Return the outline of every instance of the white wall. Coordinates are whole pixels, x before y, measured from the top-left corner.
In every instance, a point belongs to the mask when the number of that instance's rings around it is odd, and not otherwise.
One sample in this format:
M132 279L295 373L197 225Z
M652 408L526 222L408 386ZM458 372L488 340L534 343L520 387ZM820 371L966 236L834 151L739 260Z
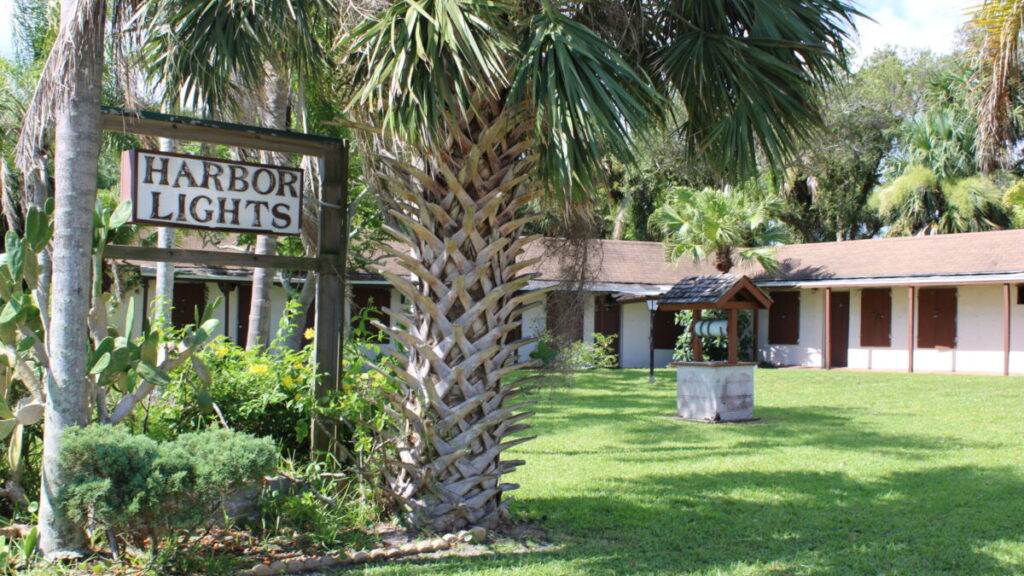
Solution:
M625 368L649 368L650 362L649 342L650 334L650 312L645 302L625 304L621 306L621 335L622 345L620 349L620 367ZM674 353L674 349L656 349L654 356L654 368L664 368L671 362Z
M522 317L522 334L524 338L537 338L543 333L546 328L546 318L545 307L547 296L545 295L540 300L540 305L526 311ZM519 349L520 361L527 361L531 358L529 356L536 348L537 344L534 342Z
M823 311L824 290L801 290L800 301L799 336L797 345L773 345L768 342L768 332L769 316L767 310L759 311L759 328L758 340L760 348L759 360L778 365L793 366L822 366L822 355L824 328Z
M854 369L904 371L908 366L908 341L914 345L914 370L921 372L971 372L1001 374L1003 370L1003 285L958 286L956 348L949 350L916 348L918 310L916 292L914 335L907 334L907 287L894 287L892 291L891 347L866 347L860 345L861 289L851 289L850 325L848 367ZM768 312L762 310L759 320L760 359L782 365L821 366L824 329L823 290L801 290L800 344L796 346L768 345ZM1024 305L1016 304L1016 286L1011 286L1011 340L1010 373L1024 374Z

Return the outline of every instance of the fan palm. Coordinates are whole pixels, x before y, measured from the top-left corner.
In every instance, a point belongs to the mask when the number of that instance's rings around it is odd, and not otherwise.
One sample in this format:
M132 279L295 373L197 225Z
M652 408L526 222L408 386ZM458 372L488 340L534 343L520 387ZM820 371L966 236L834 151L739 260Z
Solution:
M869 199L869 208L874 208L890 236L981 231L1008 226L1009 218L1001 200L1002 192L988 175L976 173L974 158L976 128L973 119L962 118L952 110L939 108L916 117L907 122L901 153L902 167L897 167L899 175L887 185L877 189Z
M586 198L600 178L599 158L608 153L628 162L638 138L665 119L668 96L680 99L687 109L681 132L689 151L727 173L751 171L757 154L779 163L819 121L815 94L844 62L843 47L854 11L840 0L678 0L659 3L596 2L559 4L484 0L397 0L344 38L344 51L357 66L353 107L368 115L388 148L402 152L381 157L380 190L399 226L391 232L406 248L389 252L417 281L382 271L412 304L412 312L388 311L406 330L393 332L400 382L391 434L398 460L386 473L391 492L411 522L438 530L498 523L505 506L504 493L516 487L501 480L523 462L500 458L506 449L522 442L529 402L516 400L528 384L512 376L521 365L517 350L528 342L511 337L525 309L538 305L538 294L523 291L531 277L521 256L532 237L521 236L535 203L552 212Z
M954 179L942 177L926 166L915 165L908 168L903 174L888 185L880 188L869 198L869 206L876 210L883 224L888 228L887 235L896 236L922 234L937 234L980 231L1006 227L1009 223L1009 218L1002 202L1002 192L992 180L983 175Z
M752 194L741 189L731 188L724 191L709 189L700 190L678 189L672 199L652 214L650 224L664 233L667 259L672 262L687 256L698 262L713 257L716 268L723 273L729 273L738 259L755 261L770 272L778 269L774 245L784 243L788 238L788 234L775 218L782 204L772 197Z

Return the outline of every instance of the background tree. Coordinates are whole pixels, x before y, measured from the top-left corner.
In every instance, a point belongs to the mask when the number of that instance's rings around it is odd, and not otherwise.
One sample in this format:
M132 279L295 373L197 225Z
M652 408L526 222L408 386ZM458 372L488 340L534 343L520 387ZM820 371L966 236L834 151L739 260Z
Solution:
M473 524L492 526L502 517L504 492L516 486L502 483L502 476L521 463L500 459L502 451L527 439L507 437L523 429L527 403L512 403L527 384L509 377L520 365L515 351L528 342L509 338L524 310L536 304L536 294L516 294L529 280L518 258L531 239L519 233L533 217L525 209L546 193L544 205L549 212L593 197L606 153L631 163L636 136L665 116L669 95L677 97L687 112L679 133L689 155L709 157L720 174L754 172L758 155L779 165L820 120L816 95L844 63L844 43L854 10L842 1L766 3L760 0L673 2L652 5L606 2L575 4L499 4L474 1L431 0L388 4L345 40L345 50L358 64L353 107L366 110L378 132L383 154L380 191L398 225L390 231L406 248L388 250L420 283L382 272L412 302L412 315L390 309L391 316L409 330L391 332L403 349L396 352L401 387L395 406L396 428L390 431L399 461L386 471L391 493L411 522L441 531Z
M870 193L881 183L886 162L896 150L904 122L926 109L933 97L933 82L957 63L952 57L938 57L928 52L902 52L889 46L868 56L857 71L840 79L827 89L824 109L825 129L804 149L779 183L781 196L787 207L779 216L790 228L798 242L814 242L872 237L880 226L874 211L867 206Z

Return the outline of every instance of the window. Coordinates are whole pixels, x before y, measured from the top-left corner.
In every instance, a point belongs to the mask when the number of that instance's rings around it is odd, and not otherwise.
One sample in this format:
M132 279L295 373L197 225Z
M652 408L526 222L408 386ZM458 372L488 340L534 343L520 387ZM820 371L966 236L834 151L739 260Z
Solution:
M957 288L921 288L918 295L918 331L917 344L919 348L954 348L956 344L957 332Z
M1017 305L1024 305L1024 284L1019 284L1015 287L1017 287Z
M892 298L890 289L866 289L861 292L861 328L860 345L866 347L891 347L891 318Z
M686 328L675 323L676 311L663 311L659 310L654 313L654 349L675 349L676 341Z
M796 345L799 340L800 292L794 291L788 292L771 292L773 303L769 310L769 344Z

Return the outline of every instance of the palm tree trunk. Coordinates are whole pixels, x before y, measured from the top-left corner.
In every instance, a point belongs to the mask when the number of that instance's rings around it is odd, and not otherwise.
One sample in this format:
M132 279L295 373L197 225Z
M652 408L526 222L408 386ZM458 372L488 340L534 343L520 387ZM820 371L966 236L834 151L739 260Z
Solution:
M522 215L527 204L539 191L530 181L536 158L523 156L530 150L529 130L496 102L479 102L474 116L458 125L442 155L432 150L423 150L422 169L393 159L383 159L397 175L382 179L384 194L392 203L391 213L404 225L404 231L390 230L408 249L385 248L418 282L380 270L413 304L412 318L400 310L384 309L404 330L394 330L376 323L403 346L392 354L397 359L400 389L394 398L393 427L389 436L397 450L397 461L384 472L391 494L411 523L441 532L477 525L494 527L505 513L504 493L518 486L500 480L523 462L500 459L503 451L530 438L508 436L529 427L521 422L532 413L522 411L533 402L512 402L527 387L529 378L515 379L508 375L530 363L519 363L517 349L532 340L510 341L510 332L519 324L523 311L539 304L540 293L521 291L533 276L522 273L528 263L517 261L533 237L519 237L522 227L535 217Z
M51 308L51 319L48 329L48 348L50 359L42 459L42 481L39 515L39 546L49 559L79 554L86 546L84 533L73 525L56 504L56 499L65 482L65 472L59 461L61 436L68 427L88 424L90 412L89 401L90 392L86 372L88 348L87 319L90 302L90 278L92 225L97 183L97 167L101 138L100 107L103 61L104 2L100 0L65 0L61 5L61 27L66 30L77 29L82 33L74 35L77 65L72 67L73 74L66 79L56 113L55 195L56 201Z
M253 271L252 281L253 285L246 348L253 349L266 346L270 339L270 301L275 271L264 268L258 268ZM287 78L270 69L264 84L263 101L260 106L263 125L270 128L288 129L288 110L291 92ZM276 253L277 238L273 236L257 236L256 253L263 255L272 255ZM279 155L266 155L264 162L275 161L284 163L285 159Z
M172 325L172 312L174 292L174 281L175 267L173 263L167 262L160 262L156 264L155 301L157 308L154 315L162 321L168 327ZM175 229L161 226L157 231L157 247L168 249L174 248L176 233ZM174 141L170 139L163 138L159 139L159 149L164 152L175 152Z
M257 268L253 271L252 282L252 290L246 348L251 350L263 347L269 343L270 327L270 303L273 280L274 270L265 268ZM256 254L265 255L272 255L276 253L276 238L272 236L258 235L256 246Z

